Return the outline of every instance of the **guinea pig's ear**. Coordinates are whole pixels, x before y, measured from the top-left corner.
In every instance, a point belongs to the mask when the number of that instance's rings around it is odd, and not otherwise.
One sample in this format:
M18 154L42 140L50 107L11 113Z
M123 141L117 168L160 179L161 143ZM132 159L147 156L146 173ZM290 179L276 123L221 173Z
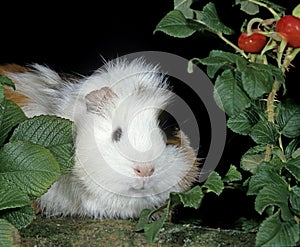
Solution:
M92 91L88 94L85 96L87 109L89 112L96 113L101 113L102 110L105 105L110 102L113 98L117 97L117 95L113 92L111 88L107 87L103 87L103 88L96 90Z

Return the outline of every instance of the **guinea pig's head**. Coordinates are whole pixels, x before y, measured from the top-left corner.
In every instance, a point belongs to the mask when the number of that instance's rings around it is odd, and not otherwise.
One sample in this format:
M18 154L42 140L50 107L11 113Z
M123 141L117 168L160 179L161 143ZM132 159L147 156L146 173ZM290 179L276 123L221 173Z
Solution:
M197 177L197 169L195 165L196 156L194 150L190 147L187 137L180 131L175 131L172 140L161 130L160 115L171 101L173 95L165 82L152 87L139 84L129 90L121 90L117 87L106 86L89 92L85 97L87 113L82 119L77 132L77 154L81 170L80 175L87 188L95 193L103 194L103 190L130 197L143 197L160 198L156 200L165 200L167 195L172 191L181 191L187 189Z

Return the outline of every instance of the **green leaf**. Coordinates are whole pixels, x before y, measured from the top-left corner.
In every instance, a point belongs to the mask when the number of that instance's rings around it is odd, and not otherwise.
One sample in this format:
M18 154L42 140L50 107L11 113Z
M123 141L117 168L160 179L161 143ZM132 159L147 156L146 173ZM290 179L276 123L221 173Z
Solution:
M155 239L155 238L164 224L167 218L168 213L164 213L162 216L153 222L145 225L144 230L145 238L149 241L147 242L153 243Z
M299 157L293 159L289 159L287 163L285 168L293 175L298 182L300 181L300 156L297 156Z
M34 198L38 197L47 191L48 187L60 177L60 167L53 155L46 148L27 142L17 141L19 142L9 143L5 144L0 153L0 184L8 180L12 182L21 189L28 194L30 198Z
M207 191L205 192L212 192L218 195L220 195L222 192L224 188L224 184L221 177L217 172L214 171L213 170L207 179L203 186L203 188L207 188Z
M4 88L0 83L0 102L1 104L4 99Z
M14 89L15 89L15 86L12 80L5 76L1 75L0 76L0 83L1 85L5 85Z
M201 201L203 197L203 193L201 188L200 186L196 186L190 190L186 192L173 192L170 194L171 204L174 202L180 201L184 207L191 207L197 209L200 205Z
M282 221L280 218L279 213L275 213L277 214L272 215L262 222L258 232L256 236L256 246L296 246L296 244L299 240L299 226L294 219L287 221Z
M261 64L254 63L250 63L246 66L245 66L241 69L240 70L242 74L241 78L242 80L242 84L244 89L250 97L250 98L255 99L271 91L274 81L272 72L273 72L272 66Z
M281 211L281 215L284 220L288 220L293 219L293 215L292 215L288 205L289 193L288 185L278 185L274 183L270 183L261 189L258 194L255 200L255 208L258 213L262 214L268 206L276 206L280 207Z
M289 200L291 207L292 210L299 218L300 214L300 187L296 186L295 186L291 189L290 194Z
M0 247L13 247L20 246L21 239L18 231L13 225L6 220L4 219L0 219Z
M253 126L256 122L256 113L253 111L248 111L246 108L245 110L236 115L230 116L227 121L227 127L232 130L232 131L241 135L248 135L251 131Z
M300 156L300 148L298 148L292 153L291 157L293 158L296 158Z
M50 150L60 165L61 172L64 173L70 170L73 165L73 156L74 152L73 135L72 124L70 120L65 119L53 116L38 116L27 120L21 123L15 130L10 140L11 142L18 141L30 142L41 146L45 147Z
M184 14L179 10L172 10L158 23L154 31L154 33L158 31L161 31L168 35L179 38L184 38L190 36L197 30L201 29L202 26L194 21L185 18Z
M284 179L278 174L274 171L270 169L274 169L272 167L268 168L273 165L269 163L262 163L257 171L257 173L252 176L249 181L249 185L247 195L256 195L258 194L260 190L269 185L271 185L277 187L288 187L288 185Z
M240 4L241 6L241 10L250 15L254 15L259 13L259 5L254 2L247 0L237 0L235 1L236 5ZM260 0L256 2L258 2L263 3L270 7L274 10L280 15L284 14L285 8L279 5L274 3L273 1L264 0Z
M221 22L215 7L215 4L211 2L209 2L209 3L205 5L203 9L198 16L198 19L202 22L212 31L218 33L223 33L227 35L233 34L234 32L233 30L225 25Z
M221 75L217 77L215 84L214 91L214 98L219 107L225 111L229 116L235 115L237 114L247 107L248 107L251 101L250 100L243 90L239 87L238 83L231 70L225 70Z
M248 135L252 132L252 128L259 120L263 121L266 121L266 114L265 116L266 107L258 102L259 103L255 102L248 107L239 113L239 114L229 117L228 122L227 120L227 125L232 131L241 135Z
M18 124L27 119L27 118L19 106L14 103L14 102L7 100L4 99L0 104L0 148L4 144L8 136L8 135L12 129L14 127Z
M197 59L197 62L199 62L204 65L207 65L207 73L210 78L213 78L218 71L222 68L227 69L232 69L236 68L237 64L242 67L246 66L247 62L245 59L238 55L228 52L217 50L212 50L209 54L209 56L205 58L199 59Z
M193 2L193 0L174 0L174 9L180 10L186 18L188 18L192 19L193 17L193 11L190 7Z
M196 186L189 191L183 192L174 192L170 193L170 196L167 202L167 205L157 209L152 210L148 209L144 209L141 213L140 217L135 229L136 231L140 231L144 230L145 237L150 243L154 242L156 236L159 232L166 220L171 211L172 208L182 203L184 207L192 207L196 209L198 208L201 202L203 195L202 190L200 186ZM164 210L163 214L160 214L160 217L154 221L150 222L154 214L162 210L163 208Z
M259 13L259 6L253 3L248 1L249 0L236 0L236 4L240 4L241 5L240 8L241 10L250 15L254 15L258 13Z
M250 134L251 137L256 143L261 144L272 144L276 145L279 137L279 134L274 124L270 122L259 122L255 125L254 125Z
M230 165L230 167L228 171L224 177L223 180L223 182L229 182L227 183L231 182L238 181L242 180L242 174L238 171L236 166L232 165Z
M147 209L143 209L139 217L139 220L135 228L135 231L140 231L144 230L145 225L149 223L149 219L150 219L153 213L153 210L149 209L145 208Z
M300 139L292 139L288 144L286 147L284 152L287 158L291 158L289 157L295 158L299 156L300 154L299 146L300 142Z
M14 186L8 185L8 182L1 180L0 181L0 199L1 197L0 204L0 210L4 210L5 209L21 207L27 205L29 205L30 201L29 197L22 191L16 187Z
M299 4L293 9L292 14L294 16L300 18L300 4Z
M279 125L280 131L283 135L290 138L294 138L300 135L300 106L290 101L285 101L287 102L282 102L278 107L278 113L276 119L276 123Z
M245 170L250 172L253 174L255 174L257 169L262 162L264 161L265 155L265 145L259 145L261 146L256 146L251 148L242 156L241 161L241 167Z
M144 209L141 213L139 219L139 220L136 226L135 231L140 231L144 230L144 232L145 238L149 241L147 242L153 243L156 237L166 220L169 214L171 206L171 200L168 200L168 204L167 205L160 208L152 210L150 209ZM153 215L158 212L162 210L164 207L164 212L154 221L151 220Z
M19 230L26 227L27 226L35 219L35 215L33 207L30 205L29 205L13 210L2 211L1 214L1 218L3 218L5 219L15 226Z

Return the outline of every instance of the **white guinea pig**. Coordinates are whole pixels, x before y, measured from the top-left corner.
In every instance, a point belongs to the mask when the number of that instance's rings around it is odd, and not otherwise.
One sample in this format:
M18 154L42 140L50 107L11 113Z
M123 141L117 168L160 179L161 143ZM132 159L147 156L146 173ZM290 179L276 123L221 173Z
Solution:
M75 150L75 163L72 171L62 177L50 187L48 191L36 201L43 215L73 215L97 218L137 218L143 209L148 208L154 209L165 204L170 192L178 192L188 190L197 179L199 171L196 160L196 154L184 133L178 129L169 140L160 127L159 115L172 100L173 94L170 89L165 76L160 72L158 66L147 64L142 58L129 61L119 59L113 62L109 62L102 68L96 71L90 77L82 77L75 81L66 79L47 67L35 64L23 73L8 73L9 77L16 83L16 91L30 99L23 107L24 112L30 117L43 114L58 116L72 120L74 124Z

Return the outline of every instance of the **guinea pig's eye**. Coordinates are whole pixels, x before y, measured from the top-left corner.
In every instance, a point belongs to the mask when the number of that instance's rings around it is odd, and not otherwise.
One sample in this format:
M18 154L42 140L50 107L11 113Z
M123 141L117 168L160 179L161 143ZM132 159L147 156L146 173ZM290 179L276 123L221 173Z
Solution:
M113 132L112 137L113 141L117 141L116 142L120 141L120 139L122 135L122 130L120 127L118 128Z

